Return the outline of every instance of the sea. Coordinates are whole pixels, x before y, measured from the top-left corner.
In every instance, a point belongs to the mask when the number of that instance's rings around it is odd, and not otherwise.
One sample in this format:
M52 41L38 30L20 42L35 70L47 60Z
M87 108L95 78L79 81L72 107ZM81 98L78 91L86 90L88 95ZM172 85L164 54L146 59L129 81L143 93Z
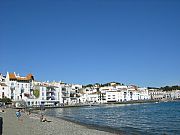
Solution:
M127 104L125 105L119 104L106 105L96 106L81 107L63 108L48 109L45 112L45 114L48 115L58 118L62 118L68 120L79 123L83 125L89 126L103 130L128 135L180 135L180 101L175 101L177 102L164 102L133 104Z

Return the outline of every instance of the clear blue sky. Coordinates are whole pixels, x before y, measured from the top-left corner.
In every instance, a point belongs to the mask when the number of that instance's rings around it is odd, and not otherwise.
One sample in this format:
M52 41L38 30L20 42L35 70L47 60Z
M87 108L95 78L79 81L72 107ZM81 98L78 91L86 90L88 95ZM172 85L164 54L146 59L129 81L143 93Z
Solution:
M160 86L180 84L180 1L178 0L99 0L66 0L62 1L58 0L20 0L16 1L12 0L0 0L0 72L4 74L8 71L20 73L20 75L25 75L28 73L33 73L36 80L61 80L70 83L76 83L85 84L98 82L103 83L111 81L116 81L128 84L136 84L140 86Z

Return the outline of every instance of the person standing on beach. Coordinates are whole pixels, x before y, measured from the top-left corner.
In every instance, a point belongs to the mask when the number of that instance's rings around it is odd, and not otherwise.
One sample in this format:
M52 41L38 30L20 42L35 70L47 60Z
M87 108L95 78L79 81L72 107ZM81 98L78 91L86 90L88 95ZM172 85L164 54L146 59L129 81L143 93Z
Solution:
M21 116L21 111L19 109L16 113L16 117L17 117L19 121Z

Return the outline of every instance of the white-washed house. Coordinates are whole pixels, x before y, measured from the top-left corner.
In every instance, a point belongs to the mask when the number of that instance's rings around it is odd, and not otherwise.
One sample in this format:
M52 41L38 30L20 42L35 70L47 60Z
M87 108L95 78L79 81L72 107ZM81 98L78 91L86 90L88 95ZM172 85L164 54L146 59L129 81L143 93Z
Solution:
M61 88L55 86L44 84L40 85L35 85L33 88L33 90L30 97L29 98L25 100L28 106L38 106L42 105L49 106L55 106L61 103L62 98L61 95Z
M5 81L6 79L6 83L9 87L9 92L10 98L14 101L26 100L28 97L26 95L30 94L31 90L32 90L34 78L32 74L28 74L27 76L23 77L22 77L15 73L7 73L6 77Z

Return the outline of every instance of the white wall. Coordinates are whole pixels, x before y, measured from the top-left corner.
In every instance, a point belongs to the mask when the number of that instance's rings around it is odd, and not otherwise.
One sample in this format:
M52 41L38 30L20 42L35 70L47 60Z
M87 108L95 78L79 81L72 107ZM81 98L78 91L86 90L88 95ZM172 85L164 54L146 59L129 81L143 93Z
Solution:
M87 100L88 102L92 102L94 103L97 102L95 103L99 102L98 99L98 94L88 94L87 96Z
M2 97L3 95L4 92L4 97L10 98L9 90L8 86L4 86L0 84L0 98L4 98Z

